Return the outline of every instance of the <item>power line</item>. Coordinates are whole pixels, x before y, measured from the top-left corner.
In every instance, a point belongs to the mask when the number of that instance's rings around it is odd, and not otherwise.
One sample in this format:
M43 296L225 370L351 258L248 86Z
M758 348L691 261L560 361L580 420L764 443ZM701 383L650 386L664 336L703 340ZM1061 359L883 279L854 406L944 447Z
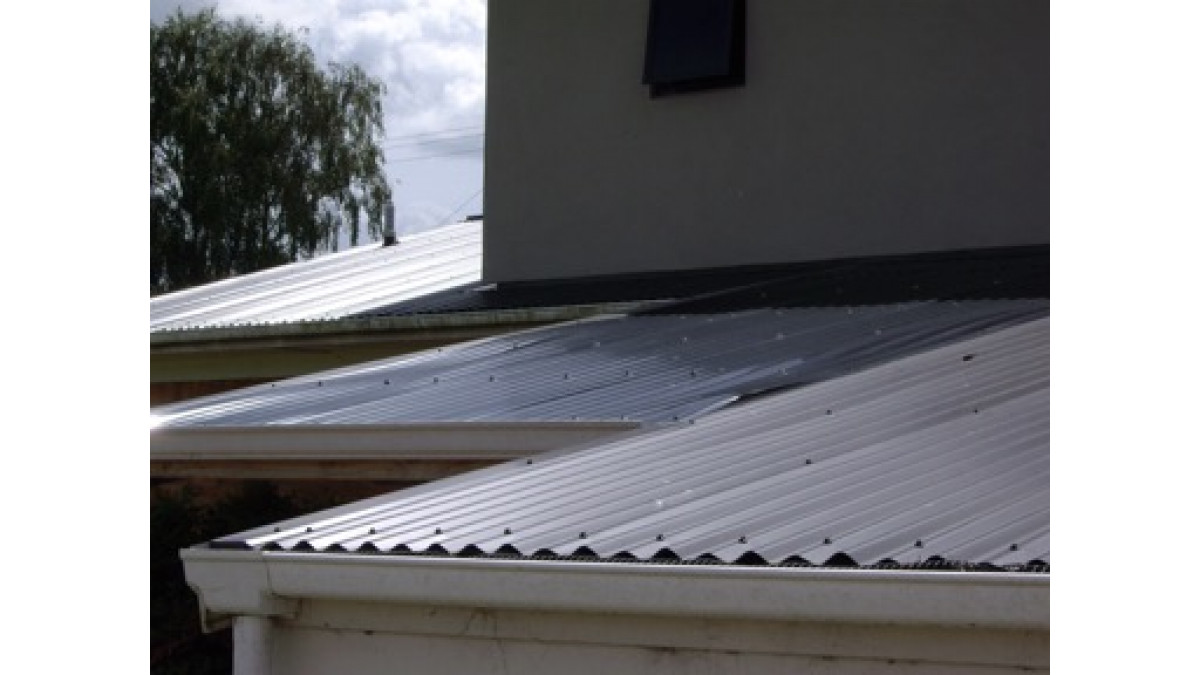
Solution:
M429 136L438 136L455 132L483 129L483 124L444 129L437 131L433 131L402 135L386 137L383 142L385 144L407 141L413 139L418 139Z
M391 149L406 147L410 147L429 146L457 142L470 139L475 140L484 138L484 133L474 133L472 134L464 134L419 140L402 141L382 144L383 147Z
M481 186L478 190L456 207L449 215L442 225L450 224L455 216L466 206L482 193L483 187Z
M484 151L482 146L462 150L411 156L391 160L387 160L387 164L394 164L412 162L467 154L471 154Z

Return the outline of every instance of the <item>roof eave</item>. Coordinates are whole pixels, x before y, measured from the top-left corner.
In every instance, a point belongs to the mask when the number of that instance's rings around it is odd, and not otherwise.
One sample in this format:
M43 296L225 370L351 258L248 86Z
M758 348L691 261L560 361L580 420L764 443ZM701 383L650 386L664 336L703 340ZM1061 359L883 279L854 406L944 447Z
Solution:
M653 304L645 302L615 302L609 303L488 310L484 311L386 316L350 317L271 323L212 326L150 331L151 349L186 348L201 350L217 345L226 349L228 341L325 337L360 338L377 334L482 328L500 326L553 323L607 314L621 314Z
M213 619L242 615L291 616L302 599L382 601L410 605L425 605L847 623L929 625L1037 630L1049 630L1050 574L992 572L904 571L540 561L217 550L199 547L181 551L187 579L199 597L207 626Z
M439 422L357 425L308 425L183 427L152 429L150 433L150 456L152 461L243 460L305 461L330 459L349 460L443 459L478 460L508 460L592 441L640 428L641 424L635 421L600 421L464 422Z

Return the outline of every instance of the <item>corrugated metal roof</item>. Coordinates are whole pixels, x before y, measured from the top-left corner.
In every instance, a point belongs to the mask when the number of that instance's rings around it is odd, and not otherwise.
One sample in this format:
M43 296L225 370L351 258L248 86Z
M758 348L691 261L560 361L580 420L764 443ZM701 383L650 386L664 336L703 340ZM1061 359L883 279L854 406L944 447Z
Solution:
M717 314L608 317L532 330L243 389L153 409L152 415L160 427L328 424L351 425L441 421L479 421L626 420L662 423L701 414L753 394L824 380L980 333L1048 314L1048 299L904 303L884 306L762 309Z
M401 238L396 246L365 246L153 298L150 302L150 332L228 326L294 322L340 318L480 280L482 265L482 223L468 221Z
M517 461L216 540L212 547L411 555L514 556L568 559L791 565L952 566L1049 569L1049 317L1044 317L807 387L748 402L693 422L595 446Z

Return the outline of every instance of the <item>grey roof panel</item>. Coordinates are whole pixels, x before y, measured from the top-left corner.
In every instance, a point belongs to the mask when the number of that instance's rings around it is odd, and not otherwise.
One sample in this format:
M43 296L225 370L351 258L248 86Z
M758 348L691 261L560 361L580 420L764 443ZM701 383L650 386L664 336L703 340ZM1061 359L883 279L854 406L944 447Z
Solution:
M952 302L919 302L880 306L760 309L718 314L609 317L553 326L344 368L164 406L152 411L162 427L316 424L351 425L416 422L623 420L667 422L704 414L751 395L822 381L906 355L1048 314L1048 299Z
M749 401L694 421L584 448L517 461L216 540L216 547L413 554L588 557L611 561L655 559L736 564L958 565L1036 569L1049 563L1049 317L1042 317L809 386Z
M404 237L394 246L368 245L152 298L150 302L150 332L338 319L478 281L482 270L482 223L468 221Z

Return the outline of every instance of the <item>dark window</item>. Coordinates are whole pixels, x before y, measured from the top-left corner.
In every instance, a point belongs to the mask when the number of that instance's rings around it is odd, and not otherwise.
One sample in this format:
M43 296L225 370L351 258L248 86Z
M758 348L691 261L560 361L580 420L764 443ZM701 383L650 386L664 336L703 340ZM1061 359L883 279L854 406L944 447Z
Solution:
M651 0L647 36L643 83L650 85L652 96L745 84L745 0Z

